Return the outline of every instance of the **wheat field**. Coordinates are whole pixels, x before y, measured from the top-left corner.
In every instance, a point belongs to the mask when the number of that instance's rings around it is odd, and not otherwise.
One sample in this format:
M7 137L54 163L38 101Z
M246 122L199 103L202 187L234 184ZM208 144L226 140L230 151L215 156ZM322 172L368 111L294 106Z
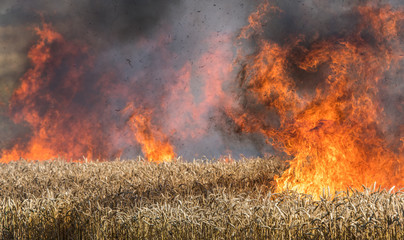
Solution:
M30 162L20 161L2 165L0 171L0 239L404 239L404 194L399 191L395 193L373 188L351 189L333 196L326 191L320 200L315 200L311 196L292 192L273 194L273 177L282 173L287 166L277 158L270 157L265 159L257 158L228 163L223 161L196 161L189 163L178 161L174 163L151 164L141 160L125 161L72 163L59 160L44 162Z

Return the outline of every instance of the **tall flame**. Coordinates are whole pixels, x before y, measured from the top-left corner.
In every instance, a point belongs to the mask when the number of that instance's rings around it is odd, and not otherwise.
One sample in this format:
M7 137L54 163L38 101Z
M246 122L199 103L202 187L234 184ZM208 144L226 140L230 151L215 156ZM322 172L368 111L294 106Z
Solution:
M166 162L170 162L174 159L176 155L173 147L169 141L168 137L161 131L155 126L151 123L152 111L148 110L133 109L133 104L129 104L126 108L124 112L131 110L133 110L132 114L129 119L129 123L137 141L141 146L143 152L148 161L153 162L159 163Z
M348 187L360 188L362 184L371 184L375 182L383 187L404 186L404 175L401 168L404 162L403 152L387 142L382 126L389 123L381 102L379 89L386 74L398 68L402 53L400 46L399 31L399 23L404 20L404 10L394 10L388 6L381 7L362 6L357 9L361 19L355 34L342 38L334 37L308 42L304 36L295 37L284 45L265 39L261 39L258 52L249 57L241 74L242 85L245 90L245 103L265 106L265 113L276 113L279 117L277 121L268 121L266 116L256 111L246 111L240 115L229 114L245 132L261 132L277 147L293 157L288 170L276 179L278 192L288 189L319 196L323 188L330 187L331 192L344 190ZM313 92L302 87L299 76L306 76L316 86ZM256 27L259 23L250 23L249 29ZM367 35L372 35L372 40L365 39ZM259 11L255 15L261 16L263 12ZM269 9L265 3L262 8Z
M95 157L90 146L94 142L91 136L79 132L80 126L70 129L66 123L71 116L66 112L60 111L59 105L63 105L68 106L77 90L76 82L82 74L87 61L76 63L74 57L78 55L85 54L86 48L80 47L66 42L61 35L53 30L50 24L43 23L43 28L34 28L39 38L37 43L31 47L28 56L32 66L24 75L20 80L21 84L15 91L10 102L10 113L15 123L27 123L32 128L33 132L29 141L22 144L16 143L12 149L2 151L1 162L7 162L21 158L27 159L44 160L51 159L62 155L67 158L80 156ZM69 79L69 81L63 81L66 79L60 79L61 85L56 87L68 89L65 96L56 96L43 92L43 88L51 84L51 79L55 77L55 71L63 62L73 65L65 74L65 78ZM44 107L49 106L53 106L52 110L45 113L37 107L38 103L34 99L40 101ZM92 124L83 120L81 127L88 127ZM62 135L65 139L59 139Z
M30 160L46 160L56 158L76 159L84 157L91 159L112 159L126 153L133 157L133 145L139 145L147 160L155 162L172 161L175 157L174 147L166 133L170 133L172 139L188 143L202 141L210 127L208 119L218 105L230 105L231 101L223 88L232 76L232 65L231 36L225 34L209 36L204 43L207 50L196 57L195 62L187 61L178 66L172 59L178 56L167 47L167 42L171 41L163 31L156 39L149 40L141 39L135 42L137 49L159 49L160 62L157 76L162 77L163 84L157 82L159 78L155 78L142 67L136 65L128 58L125 62L130 69L124 81L120 71L125 68L120 65L99 69L104 64L97 62L98 53L88 48L86 42L67 40L49 24L43 22L42 27L35 28L38 39L28 52L30 67L20 79L20 83L9 102L9 116L18 127L25 128L22 134L16 137L1 150L0 162L8 162L22 158ZM195 92L191 87L196 74L201 85ZM154 98L141 95L149 90L158 92ZM127 131L132 131L133 136L128 137ZM166 121L155 121L163 116ZM140 68L135 71L131 68Z
M91 64L91 58L86 55L87 49L65 41L61 34L55 32L50 24L43 23L43 27L35 29L39 39L35 45L31 48L28 54L32 66L20 80L22 84L15 90L10 103L10 114L15 123L26 124L32 129L32 136L27 136L27 140L17 141L12 148L1 152L1 162L8 162L22 158L30 160L47 160L59 157L76 160L83 156L90 159L104 159L113 157L108 145L103 145L102 127L100 121L96 116L81 109L82 104L79 100L73 101L83 82L82 76ZM135 111L131 117L128 123L148 160L156 162L171 161L175 156L173 148L169 143L166 136L151 124L151 111ZM101 78L100 85L105 81ZM121 154L117 151L116 158ZM112 78L107 74L106 78Z

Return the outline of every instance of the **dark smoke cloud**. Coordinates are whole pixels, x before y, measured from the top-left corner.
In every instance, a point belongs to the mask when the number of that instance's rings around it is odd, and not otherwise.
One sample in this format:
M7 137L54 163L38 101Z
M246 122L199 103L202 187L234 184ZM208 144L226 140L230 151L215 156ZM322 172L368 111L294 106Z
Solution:
M161 24L160 20L164 19L170 8L175 7L181 1L177 0L172 0L168 1L164 0L140 0L100 1L92 0L90 1L79 1L74 5L74 10L87 29L100 37L108 39L112 38L124 41L131 41L140 36L153 30L157 24Z
M370 5L377 7L383 6L387 4L396 8L403 5L402 1L398 0L353 0L349 1L343 0L328 1L318 0L283 0L281 1L269 1L273 6L277 6L282 12L274 13L267 16L268 21L263 25L264 33L264 37L280 44L286 43L292 36L304 35L309 40L323 39L329 37L338 37L343 38L352 34L356 31L355 26L359 23L360 19L358 13L355 9L359 6Z
M125 35L130 36L145 32L154 27L161 19L165 18L170 8L179 4L180 0L165 1L161 0L115 0L105 1L85 0L87 1L73 0L59 1L57 2L45 0L21 1L13 1L5 0L0 3L2 25L12 25L29 22L39 18L38 13L42 13L48 16L61 19L71 17L69 21L74 21L78 18L83 25L77 28L84 27L96 32L110 31L110 33L115 33L110 37L120 37Z

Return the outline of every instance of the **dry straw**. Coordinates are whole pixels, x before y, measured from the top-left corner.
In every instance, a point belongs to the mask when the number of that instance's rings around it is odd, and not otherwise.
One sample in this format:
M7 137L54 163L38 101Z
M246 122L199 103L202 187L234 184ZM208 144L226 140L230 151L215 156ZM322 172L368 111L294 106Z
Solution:
M348 190L332 196L325 191L321 199L316 200L307 195L293 193L271 194L274 174L281 174L285 167L282 162L274 158L264 159L257 158L228 163L220 161L212 162L197 161L189 163L148 164L142 161L126 161L74 163L59 161L35 163L29 162L16 162L1 166L0 173L0 239L404 239L404 195L400 192L390 193L384 190L376 189Z

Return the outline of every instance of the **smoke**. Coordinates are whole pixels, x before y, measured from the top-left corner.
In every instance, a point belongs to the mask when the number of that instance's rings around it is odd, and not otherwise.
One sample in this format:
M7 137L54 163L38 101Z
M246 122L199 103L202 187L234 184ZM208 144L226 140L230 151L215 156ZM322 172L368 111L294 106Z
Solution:
M236 54L234 40L250 13L256 6L258 2L232 1L198 1L194 0L154 1L138 0L110 1L76 0L57 2L39 0L18 2L5 0L0 3L0 32L6 37L2 39L3 51L0 57L0 62L7 62L0 71L1 83L1 116L2 149L11 149L18 144L20 149L28 146L40 128L59 136L49 136L41 140L48 142L52 138L61 138L60 142L74 142L83 151L92 147L95 156L112 157L121 154L122 158L131 158L141 153L141 149L127 125L131 113L125 110L130 103L136 108L152 110L152 124L168 136L178 155L188 158L207 156L212 157L230 153L234 155L260 155L271 150L262 137L236 134L223 126L223 116L218 110L222 104L230 102L229 85L237 75L237 69L232 69ZM53 42L49 48L52 58L40 75L43 80L38 89L22 96L14 94L21 85L23 76L34 67L26 55L39 38L34 29L48 23L54 31L61 34L63 41ZM52 119L50 123L37 125L27 120L28 115L36 115L44 119ZM64 153L63 146L57 145L56 150ZM85 128L77 134L76 128Z
M36 128L20 112L28 112L46 118L53 119L45 129L59 136L48 136L61 139L60 143L70 141L82 150L93 148L96 156L131 158L141 153L141 147L128 126L131 113L126 106L130 105L137 109L151 110L152 124L160 131L167 135L177 154L188 159L195 157L217 157L224 154L255 156L275 152L259 132L243 132L228 113L234 110L253 112L263 120L266 126L276 126L280 123L274 111L266 109L244 93L248 92L236 82L243 78L241 69L245 59L259 48L259 42L264 39L283 45L289 44L295 36L305 35L305 47L322 39L343 38L352 35L359 20L358 12L353 9L367 1L334 1L302 0L270 1L271 5L276 5L281 11L269 11L262 26L262 33L253 35L251 39L242 41L236 38L247 23L248 17L262 1L225 0L221 1L175 0L114 0L106 1L84 0L54 1L39 0L22 1L2 0L0 5L0 119L1 149L11 149L18 143L21 148L32 140ZM49 23L54 31L61 34L64 40L52 43L49 49L53 57L41 74L41 78L45 79L39 89L19 98L15 93L20 86L25 73L34 66L26 55L39 38L34 29ZM389 80L383 96L388 114L391 114L394 124L385 130L393 134L402 123L403 113L402 104L388 104L402 101L403 84L399 81L402 72L388 74ZM291 69L295 75L296 83L304 92L312 94L320 78L313 77L316 73L303 73L291 64ZM388 3L396 7L401 7L400 0L376 2L379 6ZM294 54L303 54L297 48ZM63 149L62 145L55 149Z

